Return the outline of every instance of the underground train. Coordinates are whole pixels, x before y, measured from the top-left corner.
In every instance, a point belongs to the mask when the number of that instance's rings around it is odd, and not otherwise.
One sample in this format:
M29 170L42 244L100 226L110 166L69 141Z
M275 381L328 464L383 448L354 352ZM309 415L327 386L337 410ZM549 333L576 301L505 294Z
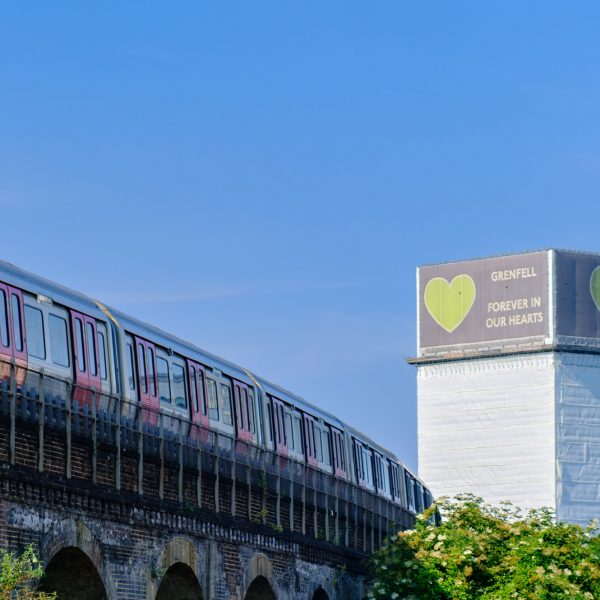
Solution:
M432 504L431 493L416 476L391 453L352 427L294 394L232 363L79 293L27 272L0 260L0 352L5 378L7 365L12 359L20 372L40 371L75 385L77 390L96 390L103 395L120 397L124 405L141 404L149 421L161 413L187 419L207 430L212 430L271 451L335 476L394 502L414 514L421 512Z

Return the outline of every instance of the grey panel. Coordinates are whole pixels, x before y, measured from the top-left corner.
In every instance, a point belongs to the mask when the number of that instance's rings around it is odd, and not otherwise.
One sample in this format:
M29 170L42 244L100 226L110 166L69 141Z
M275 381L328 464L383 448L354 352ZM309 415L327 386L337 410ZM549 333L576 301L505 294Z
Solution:
M556 251L556 277L555 282L557 314L556 332L560 336L566 336L580 338L600 338L600 311L598 307L600 303L600 270L596 271L600 266L600 255L560 251Z
M514 345L520 340L534 339L539 344L550 335L548 251L420 267L418 272L419 284L419 354L439 353L443 348L452 353L481 344L488 346Z

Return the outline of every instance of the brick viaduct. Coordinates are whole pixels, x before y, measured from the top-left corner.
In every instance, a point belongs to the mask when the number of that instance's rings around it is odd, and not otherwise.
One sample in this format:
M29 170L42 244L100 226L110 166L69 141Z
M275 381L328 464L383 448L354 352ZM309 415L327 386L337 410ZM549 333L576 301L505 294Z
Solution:
M83 396L69 384L29 372L23 386L14 363L0 386L0 547L18 552L32 543L45 567L46 575L38 585L41 590L57 591L60 599L107 600L263 600L360 600L367 595L365 560L388 533L413 525L413 516L396 505L330 475L205 429L192 431L189 423L160 415L154 420L137 407L124 407L118 398L97 397L92 391Z

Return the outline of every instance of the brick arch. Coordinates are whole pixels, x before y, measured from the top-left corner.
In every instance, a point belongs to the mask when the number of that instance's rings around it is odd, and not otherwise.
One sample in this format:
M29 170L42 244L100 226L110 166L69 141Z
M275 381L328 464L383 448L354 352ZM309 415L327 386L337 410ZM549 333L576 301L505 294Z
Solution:
M332 597L323 587L319 585L314 589L313 593L309 596L309 600L330 600Z
M176 536L164 545L160 554L155 563L148 565L149 572L148 575L147 598L155 598L157 594L164 577L171 568L175 567L179 564L183 564L191 570L196 578L203 594L205 593L205 573L199 569L198 551L196 546L190 539L180 536Z
M243 574L243 584L242 589L244 590L241 599L245 598L248 591L254 582L258 579L264 579L268 583L276 598L280 598L279 588L273 574L273 568L270 559L263 553L258 552L253 554L248 563L247 569Z
M78 519L66 518L53 525L49 533L43 537L40 543L40 559L46 569L54 557L63 550L75 548L81 551L92 564L96 570L104 587L108 600L116 600L116 595L114 585L109 570L105 566L99 542L86 524Z

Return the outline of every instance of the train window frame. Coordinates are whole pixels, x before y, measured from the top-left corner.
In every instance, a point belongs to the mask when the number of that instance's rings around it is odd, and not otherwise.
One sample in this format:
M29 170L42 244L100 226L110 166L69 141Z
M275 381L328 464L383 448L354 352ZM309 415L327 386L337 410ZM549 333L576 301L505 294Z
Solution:
M24 309L25 331L28 337L27 342L27 353L28 357L42 361L47 361L46 336L44 318L44 314L41 309L24 301ZM41 354L35 354L41 350ZM34 319L38 321L34 324ZM41 337L38 335L41 331Z
M22 302L20 297L16 292L11 292L10 305L13 327L13 339L15 351L22 352L24 348L24 330L21 315L21 310Z
M10 319L9 316L9 309L6 290L0 287L1 296L0 297L0 341L4 348L9 348L11 336L10 337L9 324Z
M85 349L84 334L83 321L80 317L76 316L74 319L75 323L75 344L77 352L77 367L80 373L86 373L86 358Z

